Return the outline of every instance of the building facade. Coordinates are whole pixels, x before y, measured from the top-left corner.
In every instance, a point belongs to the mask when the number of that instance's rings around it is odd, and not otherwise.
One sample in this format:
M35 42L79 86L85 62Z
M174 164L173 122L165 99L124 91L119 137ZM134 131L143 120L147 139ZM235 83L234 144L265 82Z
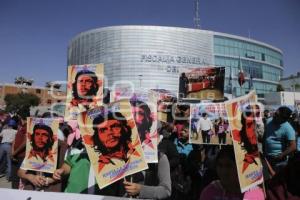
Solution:
M29 93L35 95L39 97L41 101L39 106L52 106L56 104L59 104L64 102L66 97L66 93L56 89L54 89L42 87L31 86L14 84L0 84L0 105L1 107L5 107L5 103L4 99L7 94Z
M272 106L277 105L278 107L281 105L283 105L293 107L298 109L299 111L300 107L300 92L291 92L284 91L280 92L274 92L268 93L265 95L265 99L266 107L269 108L269 104L272 108Z
M300 92L300 72L296 72L298 73L296 75L292 75L288 77L282 78L281 77L280 83L282 86L284 90L284 91L299 92Z
M179 72L185 68L189 68L207 66L213 65L226 67L226 79L224 88L227 93L232 91L233 96L239 96L248 92L250 88L249 80L241 87L238 85L237 76L239 69L239 62L246 75L246 81L252 76L252 80L253 86L257 91L259 98L263 99L266 93L275 91L283 70L282 51L265 43L250 39L233 35L204 30L172 27L150 26L113 26L89 30L79 34L70 41L68 48L68 65L100 63L104 63L105 67L106 86L113 89L114 85L121 82L131 82L135 87L149 89L166 89L176 93L178 89L178 80ZM230 76L232 81L229 83Z

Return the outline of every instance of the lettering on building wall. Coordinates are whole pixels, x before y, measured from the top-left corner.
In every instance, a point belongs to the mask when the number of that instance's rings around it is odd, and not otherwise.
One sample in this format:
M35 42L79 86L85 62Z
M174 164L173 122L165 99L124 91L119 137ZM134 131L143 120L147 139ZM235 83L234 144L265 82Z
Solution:
M148 54L143 54L142 56L141 54L141 59L140 61L144 63L153 63L172 64L189 64L202 65L206 65L210 64L203 58L190 56L176 56L166 55Z
M170 73L174 73L178 74L179 72L179 67L178 66L174 66L168 65L166 68L166 72Z

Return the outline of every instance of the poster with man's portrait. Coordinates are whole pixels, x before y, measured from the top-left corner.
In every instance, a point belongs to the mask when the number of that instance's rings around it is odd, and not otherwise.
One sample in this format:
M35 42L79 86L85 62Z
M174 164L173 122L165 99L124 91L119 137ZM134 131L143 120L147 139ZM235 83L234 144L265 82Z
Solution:
M57 161L58 143L57 134L59 126L59 121L55 119L51 118L36 118L28 117L27 120L27 134L26 149L26 153L25 158L23 162L22 169L45 172L48 173L53 173L57 166Z
M257 105L257 97L254 90L248 94L244 96L228 101L225 105L231 130L231 134L233 142L236 162L241 191L244 192L262 183L263 181L263 172L261 160L260 160L258 147L256 134L257 130L256 121L256 116L260 115L255 112L261 112L256 109Z
M148 93L144 92L135 92L130 99L131 108L132 112L142 145L145 157L147 163L157 163L158 161L158 152L157 148L158 142L157 123L156 110L156 105L151 103L148 99Z
M232 144L230 133L230 128L224 103L201 103L197 104L191 104L190 128L190 133L189 142L195 144L214 144L223 145Z
M102 105L103 101L103 88L104 72L104 68L103 64L89 64L87 65L72 65L68 67L68 76L67 91L67 95L65 115L65 120L77 119L79 113L94 107Z
M96 179L98 184L101 189L127 176L146 169L149 168L145 160L144 155L135 122L131 112L131 106L128 100L122 100L103 106L97 107L87 111L80 113L78 120L82 137L90 160L96 175Z
M225 67L218 67L206 66L208 67L193 68L185 70L179 74L179 82L178 95L178 99L188 99L211 100L220 100L224 98L224 89Z

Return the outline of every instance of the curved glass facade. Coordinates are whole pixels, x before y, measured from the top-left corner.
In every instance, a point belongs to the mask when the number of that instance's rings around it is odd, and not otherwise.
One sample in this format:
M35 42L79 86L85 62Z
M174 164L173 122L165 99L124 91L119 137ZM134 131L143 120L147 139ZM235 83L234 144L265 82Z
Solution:
M277 85L282 76L283 68L282 54L281 51L266 44L240 37L224 35L220 33L214 33L214 47L215 65L220 66L226 66L226 71L225 92L233 89L233 93L237 96L243 95L249 91L250 87L249 79L251 75L253 79L253 88L257 90L258 97L263 98L265 93L276 91ZM239 61L241 67L245 73L247 81L242 87L239 86L237 80L237 75L239 71ZM229 88L229 82L230 70L232 73L232 88Z
M237 83L238 63L241 58L242 67L248 76L251 74L253 78L253 84L260 98L263 94L275 90L283 70L282 55L281 51L267 44L241 37L209 31L194 29L170 27L150 26L112 26L87 31L79 34L72 39L68 47L68 65L77 64L105 63L105 75L107 79L108 87L112 88L114 84L120 81L129 81L133 83L135 87L139 87L147 89L156 88L162 88L177 92L178 76L180 70L187 67L195 67L211 65L226 66L226 85L228 85L230 70L233 78L233 93L237 96L247 93L249 89L247 81L241 89ZM225 87L225 92L230 89Z

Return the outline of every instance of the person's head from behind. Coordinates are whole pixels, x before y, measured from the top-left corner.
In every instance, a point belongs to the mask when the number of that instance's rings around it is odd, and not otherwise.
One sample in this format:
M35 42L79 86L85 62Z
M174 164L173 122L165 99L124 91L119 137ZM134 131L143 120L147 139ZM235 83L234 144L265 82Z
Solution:
M83 99L91 99L97 94L99 87L98 83L98 79L95 73L91 71L87 70L83 70L81 71L80 71L76 74L75 81L73 84L73 94L74 98L78 100Z
M48 126L44 124L36 124L33 129L32 139L31 142L33 150L43 152L48 152L52 147L54 143L53 134L53 133L52 129Z
M14 128L16 126L16 122L12 119L10 119L7 125L8 128Z
M224 119L221 117L219 117L219 123L222 124L224 123Z
M134 119L137 126L138 132L141 140L142 142L145 138L145 134L150 131L153 121L150 108L149 107L147 104L141 101L137 100L132 100L130 101L131 105L131 108Z
M94 147L95 150L104 154L115 152L121 149L125 150L127 152L129 149L128 145L131 141L131 134L132 132L130 127L127 123L126 118L119 112L108 112L107 115L98 115L93 121L93 125L94 133L93 138L95 146Z
M207 113L202 113L202 116L205 120L207 117Z
M285 106L282 106L278 108L274 114L273 119L275 122L276 123L281 124L288 121L290 119L292 112L292 110Z
M226 191L239 191L240 189L236 164L233 146L229 145L227 146L222 146L222 148L219 152L216 158L216 170L221 183L223 187Z
M264 109L264 117L266 118L270 117L270 111L266 109L265 111Z

